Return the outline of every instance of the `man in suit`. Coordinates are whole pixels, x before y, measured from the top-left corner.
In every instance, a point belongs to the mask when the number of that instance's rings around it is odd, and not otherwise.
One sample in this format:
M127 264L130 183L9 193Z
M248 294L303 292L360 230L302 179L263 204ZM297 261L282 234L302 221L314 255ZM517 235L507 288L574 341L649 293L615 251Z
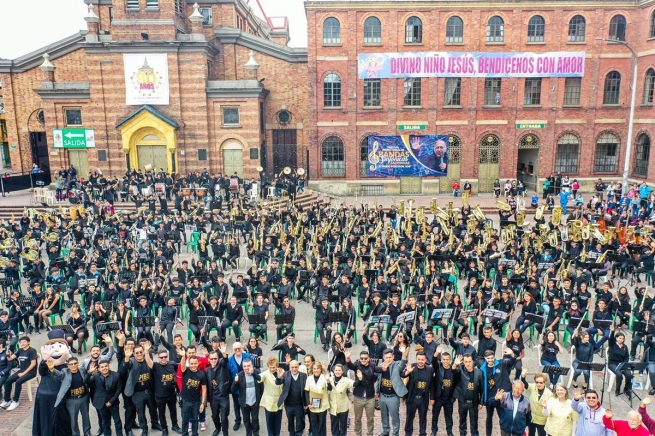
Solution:
M445 345L441 344L437 349L432 360L432 364L435 376L434 381L434 404L432 413L431 436L437 436L439 416L442 409L444 410L444 416L446 423L446 430L447 436L454 436L452 432L453 424L453 410L455 382L455 371L452 367L452 359L450 354L445 351Z
M242 363L243 369L235 378L231 389L233 393L239 391L238 399L242 414L247 436L259 436L259 405L263 391L263 386L260 382L260 374L254 369L253 362L249 359L244 359Z
M405 435L413 435L413 423L415 415L418 411L419 419L419 435L426 435L428 404L433 407L434 403L434 382L433 384L434 371L432 367L427 364L427 359L424 352L420 351L416 353L416 365L408 364L402 374L403 377L410 377L407 386L408 393L406 399L406 414Z
M123 430L122 423L119 412L119 396L122 390L122 384L118 373L110 371L109 361L102 361L96 366L89 367L85 381L91 393L91 400L92 404L98 411L102 419L101 426L105 436L111 436L111 419L113 419L116 432L117 435L123 435Z
M483 396L484 383L482 371L475 366L474 357L470 354L465 354L464 356L458 355L453 364L453 368L458 368L457 380L455 388L454 396L458 401L459 426L460 436L467 436L467 414L471 425L471 436L479 436L478 425L478 411L483 407L481 403Z
M240 342L236 342L232 345L233 349L233 355L228 358L228 367L232 380L243 370L242 364L246 358L252 362L252 357L247 353L243 352L243 347ZM239 405L239 391L232 390L232 394L233 406L235 414L235 423L232 430L236 431L239 429L241 421L241 409Z
M282 407L283 403L288 422L288 430L289 436L302 436L305 428L305 410L308 406L304 393L307 378L307 374L303 373L299 371L300 363L296 360L289 361L289 371L277 374L276 384L283 384L283 389L278 401L278 407Z
M140 429L142 430L141 436L147 436L148 432L148 424L145 413L146 407L150 410L155 409L154 401L150 395L150 391L152 388L152 378L150 370L145 359L144 350L141 345L135 345L133 351L126 350L124 360L128 374L125 386L125 395L131 397L136 409ZM162 430L158 423L152 422L153 429Z
M382 435L387 436L390 434L389 415L391 415L393 430L391 433L394 436L398 436L400 431L400 399L406 395L408 391L400 375L405 371L407 363L407 356L411 347L406 347L405 351L400 361L394 361L393 349L386 349L383 354L383 362L381 366L382 372L377 384L376 393L379 397L383 431Z
M447 149L447 145L445 141L440 139L436 140L432 148L432 152L430 152L420 158L421 163L422 163L429 168L437 172L445 174L447 173L448 160ZM414 142L411 147L414 148Z
M229 412L229 395L231 384L231 379L229 371L227 367L228 357L225 344L221 343L218 351L213 350L209 352L210 367L205 370L208 380L208 398L210 402L212 419L214 423L215 429L212 436L217 436L221 430L224 436L228 436L228 430L229 424L228 420Z
M56 409L62 401L68 411L72 426L72 436L80 436L78 421L78 415L82 415L83 433L85 436L90 434L91 430L88 407L89 401L88 391L85 383L86 373L85 369L79 365L79 360L75 357L70 357L67 361L67 367L56 373L62 380L55 406Z

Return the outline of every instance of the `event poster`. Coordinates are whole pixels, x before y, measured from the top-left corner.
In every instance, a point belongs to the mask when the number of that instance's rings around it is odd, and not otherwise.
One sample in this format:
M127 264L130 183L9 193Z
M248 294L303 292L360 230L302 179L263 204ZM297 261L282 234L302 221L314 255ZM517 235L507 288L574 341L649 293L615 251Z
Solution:
M167 54L124 54L124 66L126 90L126 105L142 105L146 104L159 105L169 105L169 89L168 66Z
M368 177L422 176L443 176L447 175L448 157L448 135L429 135L423 136L404 135L400 136L368 136Z
M518 52L407 52L405 53L367 53L358 55L358 75L359 79L386 78L452 77L583 77L585 66L585 52L552 52L540 53Z

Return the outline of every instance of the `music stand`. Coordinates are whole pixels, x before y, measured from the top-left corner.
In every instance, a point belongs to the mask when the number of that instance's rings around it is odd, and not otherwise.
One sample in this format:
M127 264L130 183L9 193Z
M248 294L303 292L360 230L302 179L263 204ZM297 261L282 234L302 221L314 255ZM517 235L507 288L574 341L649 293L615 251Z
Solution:
M564 376L568 375L570 368L550 365L544 365L542 369L542 373L547 373L559 376Z
M584 319L577 317L571 317L570 319L569 326L571 325L578 326L581 328L589 328L590 326L590 322L588 319Z
M434 309L431 316L431 319L442 319L446 320L451 318L453 313L453 309Z
M637 371L643 372L648 366L648 362L634 361L630 361L632 362L622 363L617 366L616 371L620 371L627 370L632 372ZM636 396L641 400L641 398L632 391L632 385L630 388L630 392ZM631 407L632 405L632 395L628 395L630 402ZM620 396L624 394L618 395ZM609 366L608 369L609 371Z
M330 312L328 318L330 323L345 323L349 322L350 318L350 314L343 312Z
M13 337L14 334L12 330L8 329L9 330L0 330L0 338L5 338L8 342L9 340L9 339ZM53 327L54 329L54 326Z
M649 335L655 334L655 324L651 324L641 321L634 321L633 326L633 331L642 332Z
M72 327L71 326L67 324L62 324L64 325L54 325L52 326L52 330L61 330L67 333L74 335L74 331Z
M463 311L460 313L459 319L466 319L470 317L476 317L477 315L477 310L475 309L471 310Z
M275 324L280 325L285 324L289 325L294 323L294 316L291 314L277 314L275 315L274 316Z
M337 303L341 300L339 295L328 295L327 298L329 303Z
M210 326L217 329L220 329L221 322L219 317L209 316L200 316L198 317L199 321L198 325L201 325L206 326L204 325ZM209 330L204 329L207 331Z
M594 320L594 326L598 329L604 330L608 330L613 322L615 321L611 320Z
M155 317L149 316L143 316L139 317L135 317L134 320L134 326L138 328L139 327L151 327L155 325Z
M100 338L104 333L110 333L113 331L121 331L121 322L107 322L105 323L100 323L96 324L94 328L97 334ZM140 318L135 318L135 325L136 321Z
M248 314L247 316L249 324L252 325L259 325L266 324L265 314Z

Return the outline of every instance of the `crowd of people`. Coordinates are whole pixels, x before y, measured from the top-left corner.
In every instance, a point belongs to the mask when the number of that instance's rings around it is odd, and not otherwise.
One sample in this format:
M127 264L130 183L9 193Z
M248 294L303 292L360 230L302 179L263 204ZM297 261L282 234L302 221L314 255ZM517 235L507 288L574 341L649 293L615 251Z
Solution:
M376 415L381 417L383 435L400 435L401 416L405 416L404 434L437 435L442 410L448 436L455 432L453 412L457 404L459 436L478 435L478 410L486 409L485 436L494 435L494 415L498 415L503 435L602 435L608 428L620 434L639 434L642 422L650 428L652 422L644 410L653 397L641 398L643 408L621 421L601 407L590 364L603 362L613 379L615 397L633 398L632 377L640 361L655 387L655 327L650 319L654 301L640 282L651 281L654 270L652 230L648 217L635 216L634 209L617 205L609 217L589 208L572 215L556 205L547 217L547 204L538 205L532 222L526 222L526 211L512 201L499 201L498 219L489 219L464 195L461 208L436 203L417 209L409 199L389 208L315 202L304 208L291 201L257 202L247 192L259 184L201 173L179 179L163 173L126 173L127 197L136 205L124 213L113 206L123 188L93 175L82 184L67 173L63 190L81 190L80 202L46 213L30 211L1 230L4 311L0 312L0 382L4 394L0 409L16 410L23 385L40 374L32 434L91 434L90 403L96 410L100 426L96 435L147 433L151 429L197 435L211 417L216 435L238 430L243 422L247 436L260 435L259 410L264 409L267 435L321 435L373 434ZM294 333L297 307L314 312L315 336L326 354L309 355ZM291 197L299 186L296 173L277 176ZM30 345L30 337L47 330L48 339L39 356ZM523 359L534 352L543 368L530 375ZM560 381L566 378L570 368L573 394ZM354 357L354 343L361 339L365 348ZM268 340L269 327L275 327L276 340ZM282 429L282 413L287 417L288 429ZM564 363L571 352L573 367Z

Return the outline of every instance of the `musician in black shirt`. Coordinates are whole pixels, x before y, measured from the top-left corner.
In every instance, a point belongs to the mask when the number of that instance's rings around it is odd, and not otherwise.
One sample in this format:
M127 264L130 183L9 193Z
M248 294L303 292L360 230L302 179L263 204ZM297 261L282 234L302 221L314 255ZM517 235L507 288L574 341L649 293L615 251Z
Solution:
M320 302L320 305L316 309L316 325L324 351L328 350L332 332L332 324L329 320L329 315L333 312L329 305L327 298L323 298Z
M176 405L177 407L177 391L176 382L177 364L173 363L169 360L169 352L166 350L162 350L157 353L158 358L158 362L153 362L149 352L151 348L150 343L146 342L143 347L145 352L145 360L152 373L154 381L154 396L158 411L159 421L164 433L168 433L167 421L165 416L166 408L168 408L172 425L172 431L181 431L178 423Z
M453 414L454 392L456 379L455 376L456 372L452 369L452 359L450 354L446 352L444 345L440 345L437 350L432 360L432 364L434 371L434 404L432 413L431 434L436 435L438 431L438 423L441 410L444 409L444 416L446 423L446 431L448 436L453 436L452 430L453 426Z

